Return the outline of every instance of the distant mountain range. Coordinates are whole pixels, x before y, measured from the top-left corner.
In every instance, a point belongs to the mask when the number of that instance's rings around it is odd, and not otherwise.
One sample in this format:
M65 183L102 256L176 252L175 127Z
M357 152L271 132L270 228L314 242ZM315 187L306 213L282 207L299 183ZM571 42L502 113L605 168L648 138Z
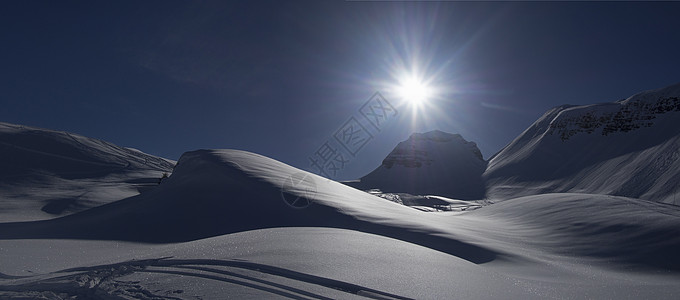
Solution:
M377 169L358 180L346 184L400 203L449 205L457 200L485 200L496 202L522 196L552 193L580 193L622 196L680 205L680 83L665 88L643 92L618 102L579 106L564 105L548 111L509 144L488 160L484 160L477 146L459 135L436 131L412 134L407 140L398 144ZM48 219L69 214L137 195L158 185L164 173L172 173L176 162L103 141L65 132L0 123L0 221L24 221ZM429 195L448 197L413 197Z
M457 135L436 131L413 135L394 149L377 169L355 182L347 184L363 189L379 189L385 193L436 194L458 199L483 199L502 200L521 196L561 192L604 194L624 196L680 205L680 83L665 88L643 92L617 102L580 106L564 105L551 109L487 162L483 160L475 144Z
M99 140L64 132L0 123L0 299L24 299L69 297L162 299L243 297L308 299L365 298L385 299L460 298L488 299L603 298L675 299L680 292L680 233L680 207L675 199L680 181L680 109L677 102L680 85L643 93L615 103L581 106L562 106L549 111L501 151L485 162L475 143L442 131L413 134L393 150L377 169L356 182L342 184L258 154L237 150L199 150L183 153L178 163Z

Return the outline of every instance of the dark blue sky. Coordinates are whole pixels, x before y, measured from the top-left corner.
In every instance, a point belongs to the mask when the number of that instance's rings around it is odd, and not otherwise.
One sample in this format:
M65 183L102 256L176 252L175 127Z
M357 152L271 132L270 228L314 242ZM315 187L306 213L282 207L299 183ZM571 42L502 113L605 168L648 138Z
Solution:
M496 153L548 109L561 104L586 104L619 100L637 92L680 82L680 3L575 2L541 3L457 3L244 1L240 2L168 1L4 1L0 10L0 121L75 132L176 160L183 152L200 148L234 148L256 152L308 170L308 158L378 90L400 111L351 161L337 178L343 179L359 177L374 169L391 149L412 132L436 129L460 134L478 144L486 158ZM413 119L414 111L388 93L400 69L415 69L428 76L439 89L437 97Z

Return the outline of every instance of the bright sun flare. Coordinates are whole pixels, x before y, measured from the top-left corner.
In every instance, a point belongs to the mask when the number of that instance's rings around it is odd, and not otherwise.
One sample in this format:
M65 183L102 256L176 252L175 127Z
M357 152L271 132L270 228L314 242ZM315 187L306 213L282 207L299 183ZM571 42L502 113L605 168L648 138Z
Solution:
M431 95L432 91L426 84L418 80L414 79L408 79L401 83L401 85L398 89L399 96L403 98L406 101L414 105L419 105L425 103Z

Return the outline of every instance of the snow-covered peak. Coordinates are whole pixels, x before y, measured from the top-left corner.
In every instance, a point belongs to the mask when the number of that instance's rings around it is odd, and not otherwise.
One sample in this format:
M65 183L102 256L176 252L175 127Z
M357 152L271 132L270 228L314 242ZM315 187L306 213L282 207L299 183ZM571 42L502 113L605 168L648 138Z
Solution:
M626 99L618 101L623 104L627 104L634 101L647 102L655 102L658 98L676 97L680 96L680 82L675 84L662 88L645 91L635 94Z
M72 133L5 123L0 123L0 159L3 167L0 171L0 178L13 178L35 174L50 174L65 177L75 178L79 177L88 178L129 170L147 170L170 171L174 165L173 161L150 155L137 150L118 146L108 142Z
M437 130L423 133L414 133L406 140L398 144L388 155L376 170L361 178L360 182L350 184L361 189L379 189L385 192L400 193L406 193L418 195L437 195L460 199L480 199L484 197L483 185L481 181L481 176L486 166L481 153L476 144L465 140L462 136Z
M434 161L435 157L447 160L447 158L439 156L467 156L471 154L476 158L475 160L484 161L481 152L475 143L466 141L461 135L448 133L437 130L421 133L414 133L405 141L399 143L395 148L383 161L382 165L389 169L395 165L400 165L405 167L418 168L424 165L431 165Z
M551 120L549 134L556 134L564 141L575 135L583 133L607 135L622 132L628 132L654 125L656 119L666 114L680 111L680 83L666 88L643 92L617 102L564 108Z
M428 140L432 141L445 142L450 141L455 139L462 140L464 139L458 134L454 134L445 132L438 130L427 131L429 132L419 133L414 133L410 135L409 140Z
M580 192L609 194L675 203L680 203L677 196L680 192L674 183L680 175L680 115L680 83L665 88L639 93L621 101L589 105L572 106L567 105L554 108L547 112L507 146L491 158L484 175L490 196L501 198L550 192Z

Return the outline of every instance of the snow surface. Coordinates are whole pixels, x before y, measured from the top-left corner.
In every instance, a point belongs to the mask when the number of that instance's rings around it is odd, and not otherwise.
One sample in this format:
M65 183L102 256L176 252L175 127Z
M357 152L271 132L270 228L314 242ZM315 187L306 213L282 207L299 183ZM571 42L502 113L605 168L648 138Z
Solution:
M139 194L143 190L157 185L163 173L171 173L175 162L143 153L138 150L116 146L107 142L70 133L4 123L0 123L0 222L48 219L72 213Z
M199 150L183 154L170 178L156 188L140 195L56 219L18 223L0 223L0 297L67 297L71 296L161 299L288 297L298 299L355 298L404 299L477 298L481 299L610 298L635 298L674 299L680 292L680 261L676 255L680 249L680 207L622 197L582 194L546 194L513 199L468 212L431 213L419 211L292 167L258 154L235 150ZM307 197L312 205L303 209L288 206L281 195ZM303 173L311 184L286 185L291 177L298 178Z
M399 204L404 205L421 210L430 211L464 211L476 209L483 206L475 201L458 200L447 198L442 196L430 195L414 195L403 193L382 193L379 189L367 190L368 193Z
M680 204L680 109L680 84L661 89L640 93L620 102L581 106L561 106L549 111L491 159L484 174L488 198L501 200L520 196L556 192L572 192L617 195L676 204Z
M212 299L237 298L348 299L678 299L680 292L680 208L676 199L680 177L680 84L663 89L641 93L619 102L584 106L561 106L550 111L486 163L475 145L458 136L437 131L414 135L397 146L378 169L357 182L338 183L254 153L235 150L199 150L185 153L177 163L130 149L68 133L0 123L0 293L0 299ZM173 174L158 184L162 172Z
M550 110L486 163L474 143L466 141L459 135L435 131L414 134L406 141L399 143L378 168L359 180L344 182L348 185L364 190L377 189L387 194L437 195L455 199L495 202L522 196L550 193L583 193L616 195L675 204L680 204L680 115L680 83L664 88L640 93L616 102L581 106L563 105Z

